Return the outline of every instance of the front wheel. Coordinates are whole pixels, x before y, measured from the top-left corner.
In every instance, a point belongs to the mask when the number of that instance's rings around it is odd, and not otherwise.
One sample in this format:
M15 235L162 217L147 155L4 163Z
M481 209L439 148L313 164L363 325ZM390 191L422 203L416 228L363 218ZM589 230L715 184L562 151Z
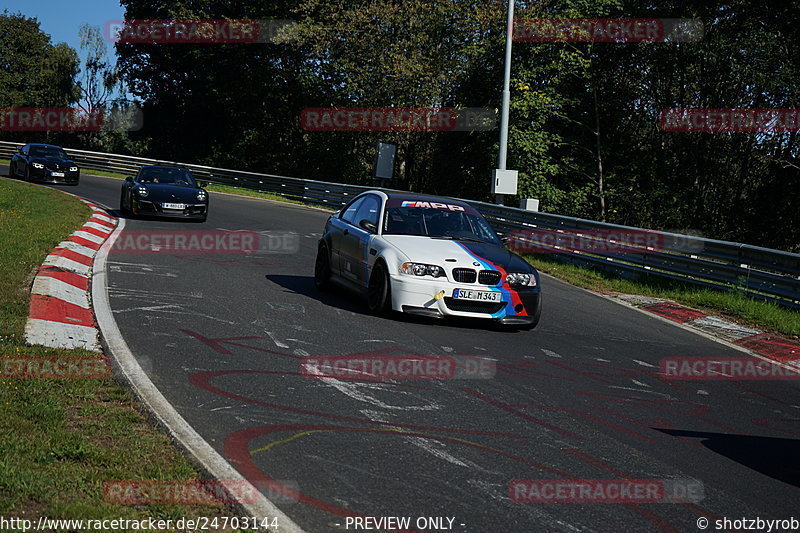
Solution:
M318 251L315 263L315 268L314 279L317 290L322 291L326 290L330 285L331 268L330 267L330 257L326 245L320 245Z
M131 212L130 211L126 205L125 206L124 197L125 197L124 192L122 192L120 198L120 211L123 215L127 215Z
M391 287L390 280L387 268L383 262L379 262L375 264L369 280L368 289L368 306L370 311L374 314L383 314L389 311L391 307Z

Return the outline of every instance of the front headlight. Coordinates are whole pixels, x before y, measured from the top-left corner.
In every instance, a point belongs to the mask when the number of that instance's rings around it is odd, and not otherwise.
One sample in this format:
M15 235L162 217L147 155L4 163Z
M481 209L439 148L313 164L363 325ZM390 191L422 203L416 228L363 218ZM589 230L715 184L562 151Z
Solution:
M422 264L418 263L407 262L402 264L400 268L400 273L421 277L424 276L430 276L436 278L445 276L445 272L442 267L435 265Z
M199 190L197 194L197 198L199 201L203 201L206 199L207 195L206 191L202 190Z
M147 197L149 193L145 186L140 186L135 189L135 190L139 196L143 197Z
M536 277L531 273L508 273L506 277L507 283L512 286L522 287L531 286L536 286Z
M73 166L69 168L69 170L70 172L74 172L78 171L78 167L77 166Z
M44 168L44 164L34 162L33 164L32 162L32 166L37 169L42 169Z

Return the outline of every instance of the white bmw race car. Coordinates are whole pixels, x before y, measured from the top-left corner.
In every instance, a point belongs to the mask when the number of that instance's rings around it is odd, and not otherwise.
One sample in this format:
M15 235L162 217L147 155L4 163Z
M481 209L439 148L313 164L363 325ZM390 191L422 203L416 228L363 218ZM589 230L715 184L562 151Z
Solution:
M491 319L503 324L526 328L536 327L541 313L541 295L539 274L529 263L507 249L480 213L465 203L409 193L385 193L381 191L368 191L358 196L338 212L330 216L319 244L315 267L315 284L321 291L333 283L355 290L366 296L369 309L375 313L391 310L412 314L436 317L454 316Z

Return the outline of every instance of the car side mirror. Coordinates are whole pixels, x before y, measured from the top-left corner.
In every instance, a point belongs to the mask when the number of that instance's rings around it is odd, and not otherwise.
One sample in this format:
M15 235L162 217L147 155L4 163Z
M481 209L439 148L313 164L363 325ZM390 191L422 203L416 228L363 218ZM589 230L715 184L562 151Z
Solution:
M200 188L204 188L208 187L209 183L206 181L200 181L199 180L198 185Z
M364 219L360 221L359 226L365 230L370 232L371 233L377 233L377 227L374 223L367 219Z

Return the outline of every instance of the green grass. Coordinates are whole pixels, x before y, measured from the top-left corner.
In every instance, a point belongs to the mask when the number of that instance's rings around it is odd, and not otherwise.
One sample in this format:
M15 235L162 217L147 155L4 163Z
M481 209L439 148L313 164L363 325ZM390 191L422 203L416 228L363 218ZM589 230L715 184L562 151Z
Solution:
M167 436L154 428L143 416L128 392L112 379L10 379L0 373L0 515L9 516L68 518L141 518L149 516L166 518L231 515L224 506L160 505L135 506L106 503L103 498L103 482L115 480L197 480L199 476L186 457L173 446ZM88 218L90 210L78 200L54 190L0 177L0 353L3 357L24 358L51 356L73 358L97 355L87 351L53 349L25 344L23 333L29 302L29 292L32 275L51 249Z
M800 336L800 312L785 308L772 303L754 300L737 291L720 291L698 287L684 282L657 279L637 281L622 279L610 274L597 270L564 263L554 258L537 255L525 254L525 259L539 270L574 285L601 292L633 294L668 299L718 315L724 316L737 322L753 326L757 328L791 336Z
M81 168L81 174L89 174L93 175L109 177L123 179L131 174L125 174L100 170L89 169L85 169Z
M300 201L287 198L277 194L232 186L214 184L210 184L206 189L210 191L214 191L251 197L268 199L272 200L301 205L309 205Z

